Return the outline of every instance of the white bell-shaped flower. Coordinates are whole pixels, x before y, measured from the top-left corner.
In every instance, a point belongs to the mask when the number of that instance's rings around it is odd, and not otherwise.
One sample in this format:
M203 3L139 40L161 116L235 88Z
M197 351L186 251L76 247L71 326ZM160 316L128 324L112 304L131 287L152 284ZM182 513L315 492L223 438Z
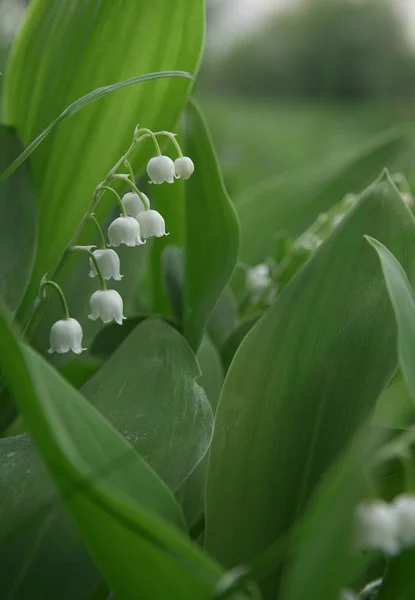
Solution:
M162 184L163 182L172 183L174 182L175 170L175 165L171 158L167 156L158 156L150 159L147 165L147 173L150 179L150 183L158 184Z
M76 319L71 318L67 318L55 322L50 331L50 347L48 351L50 353L55 352L61 354L71 351L79 355L86 348L82 348L82 343L83 333L81 325Z
M113 249L96 249L93 253L97 261L103 277L107 280L112 278L117 281L121 280L122 276L120 273L120 260L118 255ZM89 259L90 269L89 277L97 277L97 272L95 266L91 258Z
M154 210L148 210L138 214L136 218L140 225L141 236L145 239L153 236L158 237L162 237L163 235L167 235L165 231L165 222L161 214Z
M247 286L251 293L259 293L270 286L272 282L270 275L269 267L265 264L261 263L247 270L246 281Z
M392 555L396 554L399 550L398 531L398 521L395 508L392 504L388 504L382 501L378 500L373 502L360 504L356 510L357 539L358 547L363 550L380 550L387 554Z
M342 589L340 592L340 596L339 600L358 600L358 596L355 594L353 590L347 589Z
M95 321L99 318L105 323L109 323L113 320L121 326L124 318L123 313L123 300L119 293L115 290L111 289L112 290L99 290L93 293L90 299L91 313L88 318Z
M394 505L397 520L398 536L401 546L406 548L415 546L415 495L403 494L393 500L393 507Z
M177 178L181 178L186 180L190 178L194 171L194 164L192 160L188 157L180 157L175 160L174 164L175 168L175 174Z
M140 235L140 227L137 220L131 216L123 217L121 216L113 221L110 225L108 231L110 246L117 247L122 244L124 244L131 247L143 244L144 243Z
M143 202L138 194L133 192L129 192L123 196L122 201L129 216L133 217L135 218L138 214L146 209ZM150 205L150 201L145 194L142 194L148 202L148 205Z

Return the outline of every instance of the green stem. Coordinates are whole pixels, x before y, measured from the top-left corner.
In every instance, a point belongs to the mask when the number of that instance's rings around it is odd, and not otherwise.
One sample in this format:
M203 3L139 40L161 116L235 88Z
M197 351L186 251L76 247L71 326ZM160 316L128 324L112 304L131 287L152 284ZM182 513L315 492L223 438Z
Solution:
M110 191L114 194L117 200L118 205L119 205L122 217L128 217L127 212L119 194L112 188L109 186L103 185L99 185L100 189L102 189Z
M89 256L95 268L100 282L100 286L102 291L106 291L107 289L106 283L100 268L97 260L94 254L89 248L81 246L73 246L72 250L77 251L86 252Z
M60 298L63 310L64 315L64 319L68 319L70 318L69 313L67 302L64 294L61 288L58 284L53 281L47 280L49 281L43 281L40 286L40 296L42 296L42 293L45 287L49 285L57 291Z
M130 176L132 181L135 182L135 178L133 170L130 162L129 162L127 158L124 162L124 164L127 168L129 171Z
M95 216L96 215L91 215L90 219L95 225L99 236L100 242L100 248L102 249L106 249L106 243L105 238L100 225L98 221Z
M94 192L91 204L89 208L86 212L65 250L62 255L60 260L53 274L54 279L58 278L60 273L74 246L80 234L96 208L105 191L98 185ZM134 133L133 140L131 144L125 153L115 164L107 174L101 185L110 184L116 172L124 162L132 153L137 145L149 136L155 138L153 133L151 136L147 134L140 136L139 126L136 126ZM28 331L31 326L38 307L34 304L30 313L25 320L24 330ZM25 318L23 314L22 319Z
M140 133L144 133L148 135L142 137L140 137L136 140L138 141L142 139L145 139L145 137L151 137L153 141L157 153L157 157L162 155L160 147L156 136L160 133L156 134L150 130L145 128L144 128L140 130Z
M139 196L145 207L145 210L150 210L150 204L148 200L144 195L138 188L134 182L129 180L125 180L131 187L134 192Z
M164 136L168 137L173 143L177 151L180 158L183 158L183 154L180 146L176 138L176 134L166 131L160 131L162 132L158 132L154 135Z

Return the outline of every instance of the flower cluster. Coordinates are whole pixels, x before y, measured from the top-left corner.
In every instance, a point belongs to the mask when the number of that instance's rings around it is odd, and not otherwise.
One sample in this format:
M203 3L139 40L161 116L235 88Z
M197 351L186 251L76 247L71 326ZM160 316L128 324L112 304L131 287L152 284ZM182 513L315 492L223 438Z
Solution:
M114 321L121 326L124 319L122 298L116 290L107 288L106 281L113 279L117 281L121 280L120 261L118 254L114 249L122 245L133 247L145 244L148 238L167 236L164 219L160 213L152 209L149 197L137 188L131 165L128 158L137 145L145 139L152 138L157 155L149 160L146 170L152 184L172 183L179 178L188 180L194 170L193 161L188 157L184 156L174 134L166 131L154 133L147 129L141 129L137 127L134 133L133 143L125 154L110 171L102 183L97 186L90 209L84 219L82 226L90 219L96 226L102 247L73 245L72 250L85 252L89 255L90 277L99 279L100 288L91 295L90 302L91 312L89 316L91 320L101 319L105 324ZM79 322L70 317L65 297L61 288L54 281L48 281L44 276L40 286L40 298L44 297L46 285L53 286L60 296L65 316L51 327L49 352L65 353L69 351L79 354L83 351L82 344L83 331ZM94 214L98 202L106 192L110 192L115 198L120 209L120 215L108 226L108 247L100 225ZM179 157L174 161L169 157L161 154L157 136L166 136L173 142ZM126 183L131 189L121 197L112 185L116 181ZM116 172L121 166L126 167L129 174Z
M359 548L363 550L377 550L389 555L395 555L407 548L415 547L415 495L401 494L390 503L379 500L360 504L356 509L357 535L357 543Z

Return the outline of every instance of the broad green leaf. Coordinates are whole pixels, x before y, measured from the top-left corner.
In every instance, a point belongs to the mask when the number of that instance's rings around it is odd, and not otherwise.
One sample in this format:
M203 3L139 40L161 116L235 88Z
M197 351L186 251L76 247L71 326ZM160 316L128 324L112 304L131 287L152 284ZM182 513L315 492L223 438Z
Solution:
M11 324L4 311L0 315L0 355L1 365L21 411L48 468L109 587L119 600L129 600L141 595L157 599L174 598L209 598L212 594L221 571L209 558L192 547L176 528L181 525L182 519L176 503L162 482L107 421L75 390L62 379L56 371L31 349L19 344Z
M412 600L415 596L415 579L414 575L415 555L415 550L411 549L404 552L400 555L390 561L381 587L375 600Z
M320 600L332 600L340 597L340 589L348 587L363 570L367 560L356 552L354 534L354 511L357 504L365 494L367 489L366 470L371 465L378 441L373 433L365 428L364 433L359 434L323 478L312 499L302 522L299 526L294 548L292 562L287 569L282 586L281 597L285 600L302 600L308 597Z
M318 481L343 449L362 422L369 418L378 397L396 369L395 323L379 269L365 244L364 234L375 235L392 248L411 270L411 279L415 281L415 266L409 262L415 250L415 221L388 176L384 175L362 195L359 201L298 274L292 279L273 305L250 331L239 348L229 369L218 407L208 475L206 548L226 566L248 563L291 527L303 512ZM273 598L278 588L278 576L274 573L264 583L265 597Z
M181 324L183 315L183 294L184 272L184 262L183 249L173 245L169 245L164 248L161 258L162 264L162 276L167 297L169 301L173 314Z
M213 427L213 414L208 400L202 388L196 380L201 374L194 356L185 339L174 329L160 319L149 319L138 325L94 377L87 382L82 391L97 409L108 418L111 422L164 480L172 490L176 491L206 453L210 443Z
M91 103L117 90L142 82L167 77L183 77L193 79L191 74L181 71L163 71L161 72L151 73L135 77L110 85L98 88L76 100L70 105L31 142L26 147L12 162L9 158L8 163L1 167L0 176L0 181L6 180L34 151L43 141L55 127L68 118L80 111ZM12 154L15 156L16 152Z
M34 0L30 6L23 26L12 49L6 76L5 101L5 118L16 128L24 143L29 143L75 101L92 92L93 97L101 96L109 90L97 89L149 73L179 69L193 74L198 65L204 31L204 4L202 0L164 0L146 1L126 0L122 7L110 0ZM154 129L171 129L177 119L189 90L190 80L183 77L170 77L129 85L90 104L71 119L63 122L37 148L31 157L31 168L39 204L39 245L31 281L21 313L25 314L37 290L39 280L46 271L51 277L91 202L94 189L130 145L135 124ZM142 151L132 157L134 168L142 167L144 155Z
M176 492L205 453L210 442L213 424L212 412L204 392L193 379L200 374L195 359L184 337L162 321L152 319L137 325L127 338L96 375L83 387L82 392L112 423L169 485ZM38 544L36 555L41 554L32 564L21 584L32 589L38 585L40 597L44 596L45 590L37 577L41 559L53 546L56 551L56 561L52 556L48 560L48 568L53 570L55 578L48 586L49 595L54 584L61 600L62 592L60 582L64 581L65 598L80 598L83 593L87 599L98 577L94 567L59 502L55 509L44 510L23 538L17 536L13 546L7 549L8 560L29 555L33 544ZM13 452L19 460L12 456L6 464L4 459L1 464L2 470L7 466L10 476L0 481L3 489L11 488L15 490L9 506L3 506L3 514L8 516L9 527L16 528L16 522L26 514L31 515L35 507L55 500L53 490L38 460L33 464L34 448L25 436L15 438ZM209 350L202 355L202 364L208 363L205 378L219 397L220 383L214 381ZM15 578L15 570L8 568L3 580L5 588ZM7 454L0 439L0 450L7 460ZM66 552L67 560L61 561L61 552ZM125 328L111 328L114 334ZM69 542L62 536L63 531Z
M224 188L211 140L198 108L192 101L187 108L187 121L188 133L186 151L195 163L195 172L186 184L185 193L185 264L183 318L184 333L191 346L195 349L199 346L206 324L235 267L238 251L239 235L237 219L231 202Z
M99 578L99 573L90 556L78 531L63 505L28 435L0 439L0 513L2 521L0 536L0 578L2 585L2 598L9 600L29 598L33 600L73 600L89 600Z
M399 262L388 249L387 247L374 238L367 237L368 240L375 249L379 257L386 285L395 315L398 332L398 351L399 363L413 399L415 399L415 294L405 271Z
M207 326L207 330L211 339L215 343L218 348L221 348L224 342L236 327L239 319L237 303L233 294L230 288L226 287L222 293L209 319Z
M245 337L259 319L261 315L259 314L248 318L241 322L239 326L235 329L225 341L221 349L221 355L225 371L228 370L232 362L234 355Z
M383 392L377 402L375 411L372 420L372 425L379 427L402 429L407 429L410 425L415 423L415 411L413 402L407 386L402 378L391 383Z
M223 384L224 374L220 357L217 349L207 335L205 335L199 348L196 356L198 360L202 374L198 382L205 391L208 397L213 410L215 412ZM206 480L208 461L208 455L206 455L184 483L176 495L183 509L189 528L203 515L204 511Z
M204 389L209 399L213 411L217 410L216 409L223 383L224 378L224 374L220 356L216 347L208 336L205 335L196 355L201 371L201 376L198 381L199 385Z
M30 274L34 257L36 239L36 201L33 192L28 171L26 166L22 166L9 181L0 184L0 294L10 310L15 311L24 293ZM21 145L16 135L11 128L0 125L0 172L10 162L15 153L20 150Z
M318 170L314 167L305 171L286 174L277 177L254 189L249 190L241 197L237 199L236 206L241 228L241 260L251 264L259 263L268 255L272 255L277 235L283 231L295 236L300 235L318 216L340 201L346 194L359 192L371 183L384 166L392 167L398 159L407 153L409 145L409 139L406 133L395 129L378 136L352 155L324 164Z

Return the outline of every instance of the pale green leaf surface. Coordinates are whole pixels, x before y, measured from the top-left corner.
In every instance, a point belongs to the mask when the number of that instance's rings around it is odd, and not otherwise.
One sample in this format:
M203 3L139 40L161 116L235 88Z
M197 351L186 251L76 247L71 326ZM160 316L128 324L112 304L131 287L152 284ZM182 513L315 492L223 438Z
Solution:
M383 240L406 264L415 250L414 220L389 178L384 176L365 192L352 210L325 241L245 338L236 354L229 370L218 406L207 485L207 549L226 566L248 563L293 525L303 511L322 474L326 471L363 421L369 418L378 397L396 369L396 327L381 275L362 235L371 234ZM273 574L264 583L265 597L274 598L278 585L278 574ZM411 280L415 280L415 269L412 265Z
M5 116L16 128L24 143L28 143L55 119L73 102L98 88L148 73L179 69L193 74L198 66L204 30L204 4L202 0L162 0L148 1L126 0L121 7L111 0L34 0L29 7L25 22L12 49L7 72L5 94ZM96 186L129 146L136 124L155 129L171 129L177 119L188 92L190 81L182 77L150 80L139 85L126 87L87 106L72 119L62 123L38 147L31 157L31 169L39 202L39 246L31 282L22 312L28 307L35 294L40 277L46 272L52 274L89 205ZM133 157L133 167L142 166L142 153Z
M384 166L392 168L396 161L408 153L409 141L407 134L395 129L378 136L352 155L332 161L317 168L312 168L300 173L283 174L247 192L235 201L241 229L241 246L240 259L250 264L257 264L267 256L272 256L276 239L281 231L298 237L316 219L320 212L324 212L337 203L348 193L358 193L373 181Z
M368 237L368 240L375 249L379 257L389 296L394 310L398 331L398 349L399 363L413 399L415 399L415 294L405 271L399 262L388 249L387 247L375 239Z
M176 491L206 453L211 439L213 427L213 415L207 396L199 383L200 371L194 356L186 340L172 327L160 319L148 319L136 327L108 360L105 365L82 389L85 395L109 420L165 481L172 490Z
M225 190L210 137L198 108L192 101L187 108L187 119L185 125L186 151L195 163L195 172L186 183L185 192L185 267L183 309L183 321L184 333L193 349L197 349L201 341L206 324L219 298L232 274L237 258L239 242L239 232L237 218L232 204Z
M141 594L150 594L152 598L209 598L220 573L219 568L206 557L191 547L175 528L167 525L166 519L181 526L181 515L173 498L155 474L98 412L57 374L42 358L27 347L19 346L7 317L3 312L0 316L0 354L2 367L24 417L30 428L40 451L48 467L109 586L120 600L131 600Z

